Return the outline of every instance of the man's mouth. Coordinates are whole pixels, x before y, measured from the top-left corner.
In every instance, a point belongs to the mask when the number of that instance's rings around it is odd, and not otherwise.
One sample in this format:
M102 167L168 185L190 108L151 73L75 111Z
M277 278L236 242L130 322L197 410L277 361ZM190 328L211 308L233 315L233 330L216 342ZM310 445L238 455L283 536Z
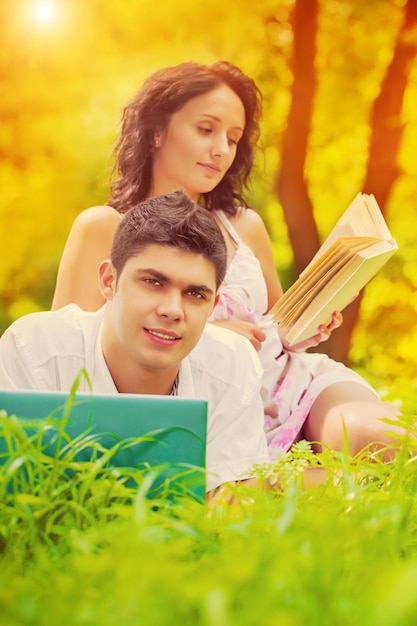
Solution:
M177 336L172 334L165 333L160 331L156 331L151 329L146 329L148 333L154 336L164 340L168 340L172 341L181 339Z

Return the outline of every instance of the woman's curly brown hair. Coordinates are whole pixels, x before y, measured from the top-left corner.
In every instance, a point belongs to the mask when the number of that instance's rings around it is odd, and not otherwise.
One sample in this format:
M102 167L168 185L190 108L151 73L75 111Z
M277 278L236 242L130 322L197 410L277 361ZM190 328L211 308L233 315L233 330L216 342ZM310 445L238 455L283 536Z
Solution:
M219 61L210 66L192 62L188 62L159 70L150 76L136 95L123 110L121 133L114 150L115 159L114 174L109 204L122 214L148 197L152 178L152 167L155 135L166 130L173 113L181 109L188 100L214 90L221 84L226 84L238 95L245 109L245 127L243 135L238 144L235 158L231 166L219 184L212 191L201 194L201 201L207 209L221 209L231 215L235 214L239 205L247 205L242 194L248 186L254 158L254 150L260 134L259 125L261 113L261 94L255 83L237 67L226 61Z

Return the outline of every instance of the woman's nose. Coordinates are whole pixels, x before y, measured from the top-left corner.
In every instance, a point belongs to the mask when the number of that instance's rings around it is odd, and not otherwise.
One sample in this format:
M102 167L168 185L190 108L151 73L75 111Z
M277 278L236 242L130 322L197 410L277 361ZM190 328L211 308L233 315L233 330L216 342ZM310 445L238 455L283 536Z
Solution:
M215 137L213 145L213 154L221 156L227 155L230 150L229 140L226 135L220 134Z

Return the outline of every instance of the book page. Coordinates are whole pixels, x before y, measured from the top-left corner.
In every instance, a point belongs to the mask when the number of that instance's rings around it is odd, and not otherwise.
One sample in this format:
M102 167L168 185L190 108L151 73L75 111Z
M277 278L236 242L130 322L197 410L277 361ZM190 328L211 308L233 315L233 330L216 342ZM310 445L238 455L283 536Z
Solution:
M332 244L341 237L367 236L387 240L393 240L379 207L373 195L367 195L358 193L352 202L339 219L324 242L305 269L301 275L305 273L310 266L315 263Z
M334 258L330 257L334 262L326 265L321 272L316 274L316 280L313 282L310 281L306 283L300 279L298 279L303 287L292 293L290 298L286 298L286 292L280 299L281 306L271 311L274 319L280 323L281 327L285 328L292 325L302 314L312 300L319 296L322 286L330 281L335 274L337 274L346 262L346 254L343 253Z
M320 307L322 302L326 300L327 294L341 287L346 281L346 276L351 275L362 262L362 256L358 256L358 253L367 253L364 241L368 238L357 238L358 242L355 246L349 247L349 238L345 238L340 241L345 249L333 266L320 276L316 276L314 282L309 281L309 286L305 293L291 308L282 318L278 313L273 316L280 324L282 328L292 326L304 313L308 309L310 314L314 314L315 307ZM373 247L377 246L379 250L381 243L386 246L385 242L378 242Z
M319 250L292 286L286 291L269 312L282 328L289 328L286 339L291 343L296 343L315 335L320 324L328 324L334 311L342 311L398 248L396 241L392 238L379 207L373 195L367 195L359 193L343 214Z
M328 324L334 311L342 311L371 279L394 253L397 247L393 246L381 254L374 256L369 256L367 252L363 255L359 253L354 261L350 261L346 266L346 271L333 278L315 299L288 331L287 340L292 344L308 338L317 333L317 329L320 324Z
M322 256L287 290L270 311L276 320L281 322L282 326L286 327L292 323L310 302L320 291L321 286L330 280L332 276L342 270L344 265L352 255L368 247L379 243L378 239L367 237L359 237L347 238L339 238ZM287 316L291 310L291 317Z
M392 240L392 236L390 232L383 216L375 198L373 194L367 195L363 193L363 199L374 222L375 228L381 233L381 237L386 240Z
M311 288L311 284L318 281L330 271L334 268L339 266L340 262L343 258L344 252L336 242L314 266L310 269L308 273L297 279L293 285L287 290L270 311L269 313L274 315L275 319L282 319L290 310L297 306L299 302Z

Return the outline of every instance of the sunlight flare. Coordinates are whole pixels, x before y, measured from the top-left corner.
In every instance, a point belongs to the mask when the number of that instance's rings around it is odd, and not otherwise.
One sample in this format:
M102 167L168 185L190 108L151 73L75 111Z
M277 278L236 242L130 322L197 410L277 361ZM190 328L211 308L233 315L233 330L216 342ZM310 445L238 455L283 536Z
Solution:
M36 21L45 24L50 23L55 20L56 14L56 7L51 3L46 2L42 2L34 5L33 10L33 15Z

